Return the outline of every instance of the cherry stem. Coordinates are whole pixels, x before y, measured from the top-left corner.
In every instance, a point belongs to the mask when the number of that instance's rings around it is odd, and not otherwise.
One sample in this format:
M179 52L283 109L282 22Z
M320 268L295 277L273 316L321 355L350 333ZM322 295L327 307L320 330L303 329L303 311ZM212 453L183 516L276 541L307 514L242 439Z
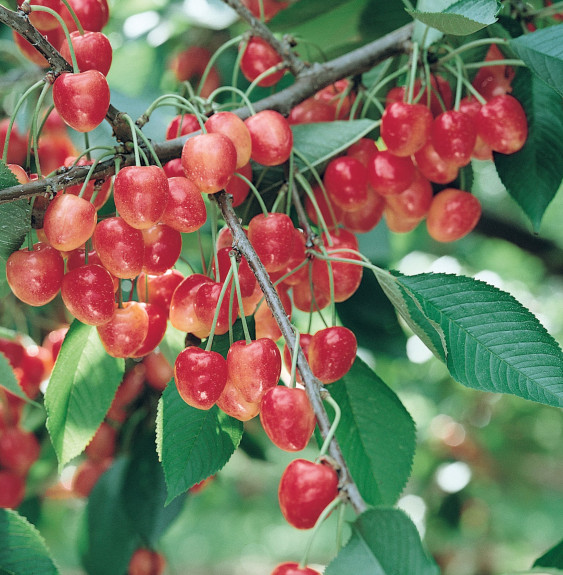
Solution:
M269 68L257 76L250 84L245 93L245 96L248 98L252 92L259 84L262 80L286 68L286 64L283 62Z
M399 77L405 74L409 69L408 65L405 65L394 72L384 77L385 78L376 84L367 92L367 96L370 98L375 96L382 88ZM367 114L371 100L366 102L363 107L360 116L363 119Z
M411 64L409 77L408 84L407 103L411 104L413 100L414 87L418 63L419 46L417 42L413 43L413 47L411 55Z
M309 183L300 173L296 173L295 177L309 198L315 210L317 217L318 227L326 233L327 240L331 246L332 244L332 239L330 236L329 229L318 205L318 203L315 197L312 189ZM325 198L334 225L337 226L337 221L331 204L327 197L324 185L322 185L321 189Z
M295 186L295 178L294 180L295 172L295 157L293 153L289 156L289 162L287 179L286 194L287 199L286 204L286 208L285 213L289 216L291 211L293 195L293 193Z
M333 408L335 413L333 422L329 431L320 450L319 454L318 459L326 455L329 446L335 434L341 418L341 411L340 407L336 401L332 398L328 392L321 392L321 397Z
M123 114L122 118L123 117L130 127L132 140L133 144L135 159L135 164L137 167L141 166L140 154L138 142L137 137L137 128L134 122L131 117L127 114Z
M520 66L525 67L526 65L522 60L516 59L504 59L500 60L493 60L469 63L464 64L465 69L472 69L493 66L505 65L506 66Z
M437 63L438 65L442 65L448 61L454 58L458 55L465 51L470 50L484 45L497 44L503 45L508 45L509 41L505 39L501 38L485 38L470 42L459 47L455 49L451 49L447 55L439 59Z
M487 102L487 101L472 85L470 81L466 78L462 76L462 81L466 89L484 106ZM454 74L457 72L449 66L444 66L450 73Z
M143 126L149 121L150 117L156 108L161 107L166 105L171 106L175 106L183 111L186 111L193 114L197 120L203 133L206 131L204 127L205 120L204 120L200 111L188 100L177 94L166 94L157 98L141 116L136 123L139 127ZM166 102L166 100L176 100L175 104L171 102Z
M242 35L240 35L227 41L214 52L206 66L202 75L199 82L197 89L197 95L199 96L204 86L208 76L214 64L220 55L226 50L232 46L237 44L242 40Z
M249 185L250 189L258 202L260 206L262 212L267 218L269 212L262 197L260 193L254 184L250 180L240 173L235 171L233 175L238 178L242 180Z
M158 167L162 169L162 165L159 158L154 149L150 141L142 131L141 128L135 125L135 131L140 137L143 141L146 147L149 151L153 158L155 163Z
M243 302L241 293L240 284L238 273L238 266L236 257L235 253L232 249L229 254L234 281L238 304L239 306L239 314L241 321L246 342L247 346L252 341L245 318Z
M103 160L105 157L114 155L111 153L105 155L98 159L94 160L91 166L85 179L78 195L82 198L84 195L88 184L99 162ZM98 194L95 191L91 199L91 202L94 202L95 196Z
M71 16L80 34L80 35L84 35L84 29L81 23L72 7L70 5L68 1L69 0L61 0L66 7L68 9Z
M205 351L211 351L216 327L220 311L225 294L228 287L233 274L233 269L231 267L223 284L218 300L213 320L209 337L206 346Z
M33 115L32 120L32 132L33 144L35 159L36 167L38 178L42 178L42 175L40 165L38 149L38 145L39 133L37 123L38 118L40 109L44 99L50 87L50 83L46 81L42 89L36 104Z
M290 387L296 387L296 376L297 362L298 352L300 344L300 332L295 328L295 340L293 348L289 348L291 349L292 360L290 376Z
M250 111L253 116L255 113L253 106L250 100L244 92L238 88L236 88L234 84L233 86L223 86L218 88L211 93L208 99L209 102L213 102L216 97L221 93L228 92L239 95L242 101L247 107Z

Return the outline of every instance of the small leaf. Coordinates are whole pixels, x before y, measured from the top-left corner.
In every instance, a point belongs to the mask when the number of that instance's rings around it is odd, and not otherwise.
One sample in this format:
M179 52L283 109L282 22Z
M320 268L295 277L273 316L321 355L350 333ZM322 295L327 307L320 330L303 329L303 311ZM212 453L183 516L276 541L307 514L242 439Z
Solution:
M563 44L561 40L563 33L563 24L538 30L531 34L525 34L510 41L510 46L521 60L522 59L533 72L546 83L563 96Z
M352 537L326 569L325 575L342 575L352 573L356 575L439 575L439 569L435 562L428 556L423 547L418 533L412 521L401 510L385 508L371 509L361 515L352 525Z
M495 0L459 0L446 8L441 12L420 12L416 10L410 10L408 11L413 17L427 25L440 31L446 34L459 35L468 35L496 22L498 13L500 9L500 4Z
M75 320L66 335L50 379L45 396L45 404L47 411L47 427L61 467L81 453L90 441L106 415L124 373L124 360L110 357L104 349L95 328L81 323Z
M440 327L444 335L447 348L446 364L453 378L464 385L485 391L514 394L520 397L553 406L563 406L563 355L557 343L534 316L509 294L483 282L466 277L446 274L421 274L413 276L399 276L396 281L407 290L404 294L416 299L423 313Z
M35 575L39 573L43 575L57 575L59 572L42 537L34 526L13 510L0 508L0 572L11 573L18 575Z
M18 382L11 366L3 353L0 353L0 385L21 399L35 406L39 407L39 404L31 400L23 391Z
M328 386L330 393L342 410L342 417L336 432L336 436L353 478L366 502L373 505L380 504L393 504L397 500L409 477L415 449L415 428L412 418L395 394L361 359L357 358L351 370L340 380Z
M520 69L512 85L513 89L512 95L518 99L524 108L529 123L529 133L525 145L519 152L509 155L495 154L494 158L496 169L503 184L531 221L535 232L538 232L545 210L556 194L563 179L563 140L560 136L563 131L563 108L561 104L561 96L528 70Z
M535 567L553 567L563 569L563 540L556 545L550 549L544 554L535 561L533 565Z

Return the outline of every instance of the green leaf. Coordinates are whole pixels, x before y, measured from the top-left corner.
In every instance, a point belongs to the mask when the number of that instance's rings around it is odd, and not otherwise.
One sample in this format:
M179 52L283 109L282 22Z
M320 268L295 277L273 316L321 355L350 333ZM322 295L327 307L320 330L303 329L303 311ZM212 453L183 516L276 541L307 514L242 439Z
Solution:
M426 554L415 526L404 512L396 509L380 508L370 510L361 515L352 525L352 537L326 569L325 575L342 575L352 573L359 575L439 575L439 569L435 562Z
M446 364L453 378L467 387L498 393L506 393L553 406L563 406L563 355L557 343L547 332L534 315L509 294L483 282L466 277L446 274L422 274L413 276L399 276L396 281L408 291L409 296L416 299L424 314L438 325L444 334L447 349Z
M297 2L293 3L287 8L279 12L270 23L269 26L273 31L292 30L297 23L301 24L317 18L323 14L345 4L353 4L355 0L309 0L306 2Z
M413 17L427 25L440 31L446 34L459 35L469 35L497 21L497 15L500 9L500 4L495 0L460 0L446 7L442 12L422 12L415 10L408 11Z
M380 0L368 0L366 5L361 14L359 28L362 38L367 41L374 40L401 27L409 23L411 19L405 8L404 3L400 0L388 0L384 2Z
M563 570L555 569L547 568L549 569L543 568L534 569L523 571L505 573L502 575L563 575Z
M556 545L550 549L543 555L536 560L533 565L535 567L552 567L559 568L563 569L563 540Z
M415 450L415 428L412 418L395 394L361 359L357 358L351 370L340 380L328 386L331 395L341 408L342 418L336 432L336 436L353 478L366 502L373 505L395 503L408 480Z
M563 44L561 40L563 33L563 24L538 30L531 34L525 34L510 41L510 46L521 60L522 59L533 72L546 83L563 96Z
M31 400L23 391L18 382L11 366L3 353L0 353L0 385L18 397L29 403L39 407L39 404Z
M529 131L526 143L520 151L512 155L494 154L494 160L499 176L503 184L531 221L535 232L538 232L544 212L556 194L563 179L563 140L560 136L563 131L563 108L561 104L561 96L528 70L520 69L512 85L513 89L512 95L518 99L524 108L528 119Z
M39 573L43 575L55 575L59 572L41 535L33 525L13 510L0 508L0 572L10 573L16 575L35 575Z
M106 415L124 373L125 365L124 360L111 357L104 350L95 327L86 325L74 320L65 338L50 379L45 396L45 404L47 412L47 427L61 467L81 453L90 441Z

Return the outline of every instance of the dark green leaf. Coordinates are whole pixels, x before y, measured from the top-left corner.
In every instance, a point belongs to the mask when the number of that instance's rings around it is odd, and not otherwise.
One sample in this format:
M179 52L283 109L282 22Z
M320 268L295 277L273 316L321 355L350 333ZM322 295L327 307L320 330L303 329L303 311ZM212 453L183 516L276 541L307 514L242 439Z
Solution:
M29 399L18 383L12 368L3 353L0 353L0 385L15 395L29 403L38 406L40 405Z
M402 511L395 509L380 508L370 510L361 515L352 525L352 536L346 545L328 566L324 575L343 575L352 573L360 575L439 575L439 569L435 562L428 556L423 547L418 533L413 523Z
M563 24L538 30L531 34L526 34L510 41L510 46L537 76L563 96L563 44L560 40L563 36Z
M355 0L309 0L306 2L297 2L293 3L287 8L279 12L274 18L269 25L272 31L293 30L296 23L304 23L317 18L324 13L335 9L344 4L353 4Z
M361 15L359 27L363 39L368 41L376 39L403 26L411 21L410 15L406 12L404 3L400 0L389 0L385 2L381 2L381 0L369 0Z
M563 406L563 355L557 343L533 315L509 294L483 282L461 276L442 274L421 274L414 276L399 276L396 281L406 290L405 295L415 299L425 316L436 323L444 335L447 353L445 362L453 378L464 385L485 391L513 394L526 399L555 406Z
M563 569L563 540L556 545L550 549L543 555L536 560L533 565L535 567L553 567Z
M497 15L501 5L495 0L460 0L449 6L441 12L420 12L416 10L409 10L410 14L419 21L446 34L459 35L469 35L497 21Z
M65 338L50 379L45 396L45 404L48 416L47 427L61 467L83 451L104 419L123 376L125 367L124 360L111 357L105 352L95 328L74 320Z
M370 504L394 504L409 478L415 447L415 427L411 417L395 394L361 359L357 358L351 370L340 380L328 386L330 393L342 410L342 419L337 429L336 436L352 475L364 499Z
M13 510L0 508L0 572L11 573L15 575L55 575L59 572L42 537L34 526Z
M495 154L494 160L500 178L503 184L531 221L535 232L538 232L543 215L547 207L557 192L563 179L563 140L560 136L563 131L563 108L561 104L561 96L551 89L542 81L525 69L520 69L514 81L512 93L520 102L524 108L528 119L529 129L528 138L522 150L512 155Z

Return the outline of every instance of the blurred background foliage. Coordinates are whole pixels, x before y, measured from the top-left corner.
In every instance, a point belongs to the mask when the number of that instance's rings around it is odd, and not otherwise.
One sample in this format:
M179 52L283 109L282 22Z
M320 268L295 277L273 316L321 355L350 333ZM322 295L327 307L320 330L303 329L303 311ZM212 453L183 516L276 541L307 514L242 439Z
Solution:
M491 575L525 568L563 537L563 419L561 411L513 397L496 395L463 388L452 380L445 369L401 323L371 277L366 273L361 290L338 309L340 320L357 334L363 357L401 398L416 422L419 440L412 476L399 503L413 519L446 575ZM474 190L484 205L485 217L476 232L453 244L438 244L428 237L423 227L404 235L390 234L383 223L360 239L361 250L376 263L408 274L435 271L472 275L508 291L535 314L560 344L563 340L563 196L560 192L547 211L538 237L531 235L529 223L504 189L490 165L474 161ZM281 560L300 559L308 534L293 529L283 520L277 502L277 486L282 470L293 457L270 445L257 420L246 423L243 444L223 471L200 492L189 494L176 521L161 539L158 548L168 557L169 573L197 575L263 575ZM247 28L218 0L117 0L110 4L112 17L105 31L114 46L114 60L109 77L113 104L135 116L140 115L158 95L178 89L168 65L172 56L189 45L202 45L212 50ZM307 59L331 58L409 21L399 0L301 0L272 22L272 28L307 40L302 49ZM64 574L80 574L80 535L84 527L86 501L43 495L44 487L57 481L54 455L45 442L41 462L33 468L31 483L38 493L20 509L42 532ZM0 90L5 114L9 114L19 94L41 73L17 54L6 28L0 29ZM2 325L29 334L39 342L48 330L67 320L59 303L36 309L21 307L11 295L0 304ZM335 517L331 517L316 539L311 556L312 563L325 565L335 553ZM159 108L145 129L153 139L162 139L174 108ZM231 84L236 48L220 56L217 64L224 83ZM184 256L197 267L199 248L189 237L184 245ZM37 429L44 423L38 411L29 411L26 426ZM297 20L292 9L306 4L311 15ZM97 129L94 140L108 141L109 129ZM62 471L62 482L68 484L73 465ZM254 100L270 92L256 90ZM210 242L209 231L204 230L203 242ZM315 457L313 448L302 456ZM248 86L239 74L239 86Z

